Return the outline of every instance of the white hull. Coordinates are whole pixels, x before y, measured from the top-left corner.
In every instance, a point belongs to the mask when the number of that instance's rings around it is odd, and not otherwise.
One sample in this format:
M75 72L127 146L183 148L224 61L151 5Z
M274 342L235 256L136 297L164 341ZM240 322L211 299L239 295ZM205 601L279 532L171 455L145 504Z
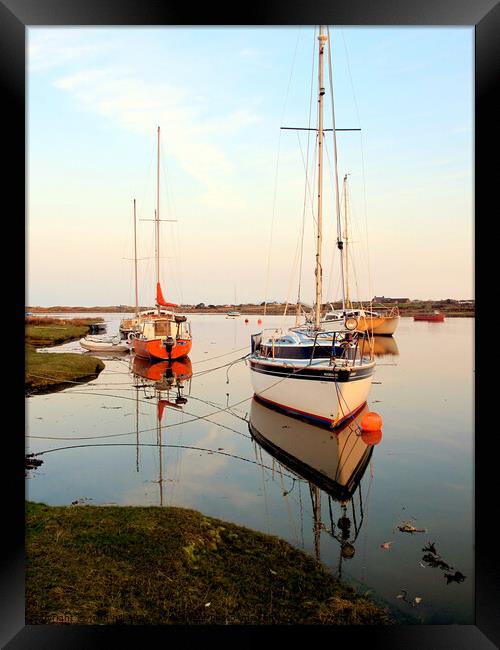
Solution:
M130 346L127 342L123 341L118 342L106 341L98 341L86 339L81 339L80 344L84 349L95 352L101 352L105 353L116 352L130 352Z
M302 416L314 421L319 421L334 427L339 425L345 418L358 409L366 402L371 387L372 373L360 379L345 381L327 381L278 376L265 374L257 371L251 366L251 380L255 395L261 399L270 402L284 411Z

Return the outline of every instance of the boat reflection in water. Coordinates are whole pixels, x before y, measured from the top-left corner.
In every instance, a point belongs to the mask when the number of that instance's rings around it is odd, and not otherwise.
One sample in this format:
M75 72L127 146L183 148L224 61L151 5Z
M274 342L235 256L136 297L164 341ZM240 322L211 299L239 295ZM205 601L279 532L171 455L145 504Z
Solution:
M390 356L399 356L399 351L396 340L391 336L373 336L371 340L373 347L373 352L376 357L379 357L387 355Z
M139 471L139 392L143 391L145 397L156 401L157 406L156 425L156 441L159 453L159 505L163 507L164 497L163 452L163 439L162 422L165 408L170 407L181 411L183 406L188 401L185 393L186 387L188 396L191 389L192 367L190 359L186 357L178 360L155 362L136 356L132 360L131 368L134 378L134 387L136 391L136 470Z
M186 357L177 360L156 362L136 356L135 356L132 363L132 373L140 380L146 380L141 382L143 386L154 386L158 391L177 392L176 403L181 405L187 401L182 394L185 387L185 382L189 382L188 388L190 392L190 382L192 375L192 367L190 359Z
M342 560L352 558L355 553L355 543L364 519L364 509L361 482L371 458L374 445L381 440L381 432L363 432L360 427L360 422L369 409L366 402L357 415L335 430L319 427L296 418L284 415L272 409L254 397L251 405L249 428L253 438L269 455L300 480L305 480L309 485L312 506L315 555L320 561L320 535L322 530L340 544L340 555L337 574L341 576ZM324 504L328 519L328 524L322 522L322 493L325 500Z

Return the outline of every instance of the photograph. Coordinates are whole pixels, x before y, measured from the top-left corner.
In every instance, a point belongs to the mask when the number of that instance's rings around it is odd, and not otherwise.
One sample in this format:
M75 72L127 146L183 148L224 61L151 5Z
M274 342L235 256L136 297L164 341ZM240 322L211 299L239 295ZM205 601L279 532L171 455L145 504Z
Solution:
M500 646L500 585L495 529L495 398L490 373L491 304L497 204L498 97L500 10L499 0L354 3L313 6L258 2L232 11L144 1L0 0L0 82L4 99L5 305L24 299L25 325L6 347L13 434L6 436L5 543L1 566L0 645L7 650L122 647L123 643L258 641L280 636L391 648L471 648L489 650ZM24 367L18 365L15 345L24 339Z
M26 304L25 308L26 482L26 624L31 625L473 625L475 620L474 519L474 28L470 26L32 26L26 32Z

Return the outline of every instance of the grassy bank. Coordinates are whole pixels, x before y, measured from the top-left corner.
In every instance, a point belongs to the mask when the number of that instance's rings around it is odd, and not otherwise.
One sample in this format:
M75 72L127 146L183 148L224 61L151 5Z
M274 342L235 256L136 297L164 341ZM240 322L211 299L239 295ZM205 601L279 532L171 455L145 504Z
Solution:
M66 623L81 624L266 624L285 623L308 624L389 624L393 622L386 613L365 596L358 594L338 581L310 557L276 537L265 535L185 509L148 507L86 506L49 507L43 504L27 503L26 526L26 624Z
M106 365L101 360L92 356L73 353L37 353L32 346L26 345L25 368L25 393L30 394L49 392L62 389L75 382L85 382L96 378Z
M80 339L89 333L89 326L93 323L104 322L104 318L80 318L66 319L46 317L27 317L25 320L25 337L27 343L36 347L47 347L57 345L71 341Z
M65 320L53 318L52 319L30 318L26 320L25 335L25 393L30 394L48 392L64 388L74 382L85 382L93 379L106 367L100 359L92 356L72 353L37 353L35 347L49 347L80 339L88 333L90 324L104 319L71 319Z

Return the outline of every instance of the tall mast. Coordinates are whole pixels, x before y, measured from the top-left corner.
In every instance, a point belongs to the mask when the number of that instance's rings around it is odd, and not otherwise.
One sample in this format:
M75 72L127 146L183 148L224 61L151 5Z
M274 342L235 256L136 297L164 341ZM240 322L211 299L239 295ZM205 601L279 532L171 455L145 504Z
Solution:
M159 262L160 256L159 252L160 240L159 226L160 218L160 194L159 190L160 182L160 128L158 125L157 132L157 205L155 217L156 221L156 275L157 287L160 280L160 269ZM160 314L160 306L161 305L157 304L158 314Z
M349 282L348 259L348 205L347 182L347 178L348 174L345 174L344 179L344 204L345 222L344 231L345 253L345 285L346 289L345 294L345 302L347 308L351 308L351 305L349 291Z
M317 230L316 267L315 271L316 279L316 294L315 327L316 331L320 329L321 315L322 287L321 244L322 246L322 178L323 156L323 97L325 93L323 78L323 66L324 48L328 37L323 33L323 26L319 27L319 84L318 107L318 199Z
M138 301L138 290L137 267L137 252L136 229L136 200L135 197L133 201L134 211L134 259L135 281L135 311L137 317L139 310Z
M332 116L333 147L334 159L335 194L335 198L337 221L337 246L340 252L340 258L341 262L340 267L341 276L342 302L342 307L344 311L346 307L344 270L343 249L343 243L341 235L341 218L339 194L338 172L337 157L337 146L335 122L334 100L333 93L333 85L331 59L331 43L329 46L329 63L330 85Z

